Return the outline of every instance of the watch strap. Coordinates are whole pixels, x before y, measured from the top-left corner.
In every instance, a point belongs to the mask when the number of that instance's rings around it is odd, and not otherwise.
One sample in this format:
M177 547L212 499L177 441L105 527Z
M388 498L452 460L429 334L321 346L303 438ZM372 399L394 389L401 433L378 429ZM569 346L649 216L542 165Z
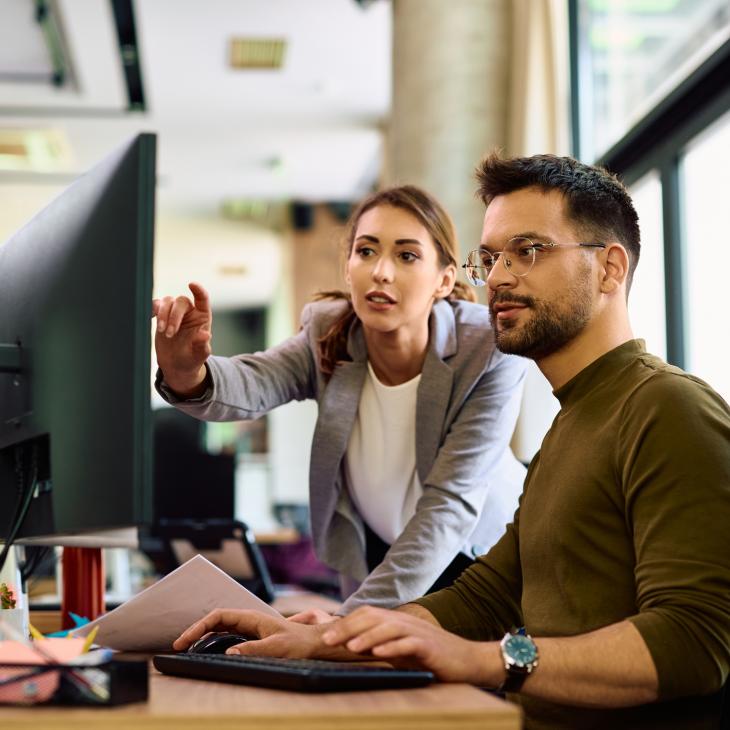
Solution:
M529 675L528 671L521 672L512 667L511 669L507 670L507 677L497 688L499 692L506 693L514 693L519 692L526 679Z

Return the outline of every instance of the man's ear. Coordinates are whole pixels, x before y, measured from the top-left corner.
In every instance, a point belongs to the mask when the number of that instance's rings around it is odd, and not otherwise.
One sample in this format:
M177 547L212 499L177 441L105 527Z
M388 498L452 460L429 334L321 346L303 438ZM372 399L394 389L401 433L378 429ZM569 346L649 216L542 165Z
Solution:
M627 280L629 269L629 256L625 248L620 244L616 242L608 243L603 253L603 267L601 275L600 288L601 292L606 293L611 293L621 288Z
M434 294L434 299L442 299L448 297L454 289L457 274L455 265L450 264L442 270L440 283Z

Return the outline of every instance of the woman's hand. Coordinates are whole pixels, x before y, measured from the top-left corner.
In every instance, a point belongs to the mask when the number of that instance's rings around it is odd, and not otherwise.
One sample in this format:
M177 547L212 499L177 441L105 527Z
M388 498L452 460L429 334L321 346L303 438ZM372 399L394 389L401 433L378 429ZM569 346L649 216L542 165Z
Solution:
M201 386L206 378L205 362L211 353L210 341L211 337L212 317L207 290L198 284L190 282L189 287L194 299L182 296L174 298L169 296L153 300L152 305L153 316L157 318L157 328L155 343L158 364L164 375L167 385L179 395L190 397L201 394Z
M373 659L384 660L398 666L424 668L433 672L439 680L447 682L464 682L484 686L498 685L503 670L498 645L488 643L468 641L422 619L401 611L362 607L339 621L323 626L322 640L327 646L344 648L351 652L370 655Z
M302 624L311 625L320 625L333 622L339 619L339 616L330 614L320 609L314 608L293 615L287 618L289 621Z

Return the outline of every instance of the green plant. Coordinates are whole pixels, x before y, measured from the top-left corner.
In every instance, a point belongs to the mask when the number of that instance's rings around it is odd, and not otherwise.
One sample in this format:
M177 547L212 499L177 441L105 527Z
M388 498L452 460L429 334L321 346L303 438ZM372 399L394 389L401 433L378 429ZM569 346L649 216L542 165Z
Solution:
M16 607L16 601L11 590L6 583L0 583L0 609L12 609Z

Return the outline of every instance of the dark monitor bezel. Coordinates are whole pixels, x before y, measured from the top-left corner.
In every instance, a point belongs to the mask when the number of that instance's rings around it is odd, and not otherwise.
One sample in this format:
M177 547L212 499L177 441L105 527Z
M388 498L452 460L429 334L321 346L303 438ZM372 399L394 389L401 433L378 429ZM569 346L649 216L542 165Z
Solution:
M0 384L0 394L11 394L0 407L0 514L0 535L4 537L20 488L17 477L18 449L33 450L34 457L48 441L48 454L41 453L40 462L50 471L33 502L17 537L50 537L151 524L153 503L151 387L150 376L151 352L150 322L154 252L156 135L141 133L120 147L71 185L0 248L0 262L16 265L25 285L7 286L5 304L10 312L21 313L16 334L10 313L4 321L0 310ZM67 261L106 244L105 240L85 241L85 224L115 239L115 224L133 240L124 239L125 251L108 259L120 265L125 300L119 310L124 324L126 377L122 393L110 395L109 403L126 404L117 435L130 428L129 439L124 435L117 467L123 464L124 476L107 471L108 480L97 476L104 474L104 457L94 453L82 454L83 442L75 458L87 462L95 484L59 484L54 475L63 471L63 459L70 459L71 448L60 451L53 446L65 438L59 416L52 409L47 384L38 381L49 373L47 341L38 335L45 317L53 320L53 296L64 307L58 291L44 291L44 283L56 284L67 274L73 283L72 267L62 270ZM77 338L76 345L92 354L97 335L92 330ZM54 236L66 225L74 231L66 231L68 250L54 247ZM114 444L104 444L87 424L86 435L91 443L102 444L108 460ZM74 383L79 411L86 413L80 396L83 383ZM115 271L105 271L101 264L98 275L113 283ZM68 429L73 429L74 407L68 413ZM103 310L104 302L88 301L88 306ZM102 374L106 357L103 350L98 362ZM29 260L34 255L38 264L37 277ZM103 248L94 250L94 261L98 264ZM87 411L100 410L104 404L91 404ZM79 363L76 352L67 362ZM11 273L6 273L6 284L12 284ZM53 390L63 400L63 388ZM36 339L44 343L36 351ZM115 430L109 427L109 441ZM31 251L24 255L22 245ZM94 322L102 322L102 313Z

